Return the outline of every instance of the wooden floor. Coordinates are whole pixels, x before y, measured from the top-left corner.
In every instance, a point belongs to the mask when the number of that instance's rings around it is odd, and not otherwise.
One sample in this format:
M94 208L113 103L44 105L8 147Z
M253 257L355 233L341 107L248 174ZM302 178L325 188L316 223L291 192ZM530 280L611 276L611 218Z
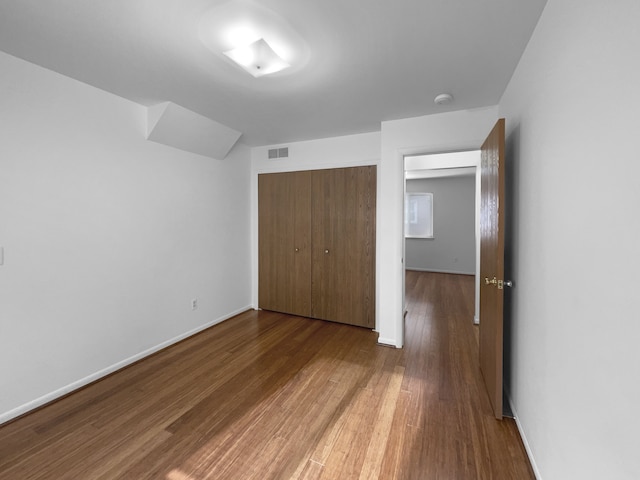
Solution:
M110 479L215 480L276 479L534 479L513 420L494 420L478 369L477 328L472 325L474 281L471 276L407 272L406 348L400 350L376 345L377 334L365 329L267 312L247 312L168 349L49 406L0 428L0 480L56 479L93 480Z

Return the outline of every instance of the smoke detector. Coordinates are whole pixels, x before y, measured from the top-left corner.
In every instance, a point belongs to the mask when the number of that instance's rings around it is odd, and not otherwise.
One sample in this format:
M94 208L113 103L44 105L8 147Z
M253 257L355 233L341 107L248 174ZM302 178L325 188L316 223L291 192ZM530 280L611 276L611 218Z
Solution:
M444 93L437 95L434 100L434 103L438 105L445 105L449 104L453 101L453 97L451 94L447 93Z

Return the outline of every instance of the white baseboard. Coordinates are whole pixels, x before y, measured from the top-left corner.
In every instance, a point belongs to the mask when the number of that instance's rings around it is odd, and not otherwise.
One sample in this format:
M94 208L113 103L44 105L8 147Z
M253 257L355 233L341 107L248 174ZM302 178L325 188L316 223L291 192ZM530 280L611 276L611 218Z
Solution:
M378 337L378 344L389 346L397 348L401 348L399 347L398 347L395 340L382 337Z
M251 307L247 306L230 313L157 345L92 374L20 406L7 412L0 414L0 425L40 407L102 378L138 361L163 349L237 315L251 309Z
M507 392L507 398L517 426L520 435L524 446L535 476L537 480L542 480L542 477L536 463L529 443L527 439L512 400L509 394Z

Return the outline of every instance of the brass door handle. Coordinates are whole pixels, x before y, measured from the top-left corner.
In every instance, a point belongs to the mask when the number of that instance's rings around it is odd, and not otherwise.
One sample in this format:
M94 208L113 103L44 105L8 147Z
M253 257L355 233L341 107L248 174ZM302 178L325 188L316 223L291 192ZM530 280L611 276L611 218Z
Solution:
M514 285L512 281L510 280L499 280L495 277L494 276L491 280L487 277L485 277L485 284L488 285L493 285L497 286L498 289L502 290L505 286L508 287L513 287Z

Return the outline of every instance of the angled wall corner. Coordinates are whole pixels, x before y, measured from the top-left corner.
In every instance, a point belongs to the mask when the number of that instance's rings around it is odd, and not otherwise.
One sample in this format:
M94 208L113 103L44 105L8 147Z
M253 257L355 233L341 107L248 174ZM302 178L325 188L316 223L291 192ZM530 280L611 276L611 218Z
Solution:
M217 159L224 159L240 137L241 133L226 126L171 102L164 102L147 108L147 126L146 139L152 141L190 152Z

